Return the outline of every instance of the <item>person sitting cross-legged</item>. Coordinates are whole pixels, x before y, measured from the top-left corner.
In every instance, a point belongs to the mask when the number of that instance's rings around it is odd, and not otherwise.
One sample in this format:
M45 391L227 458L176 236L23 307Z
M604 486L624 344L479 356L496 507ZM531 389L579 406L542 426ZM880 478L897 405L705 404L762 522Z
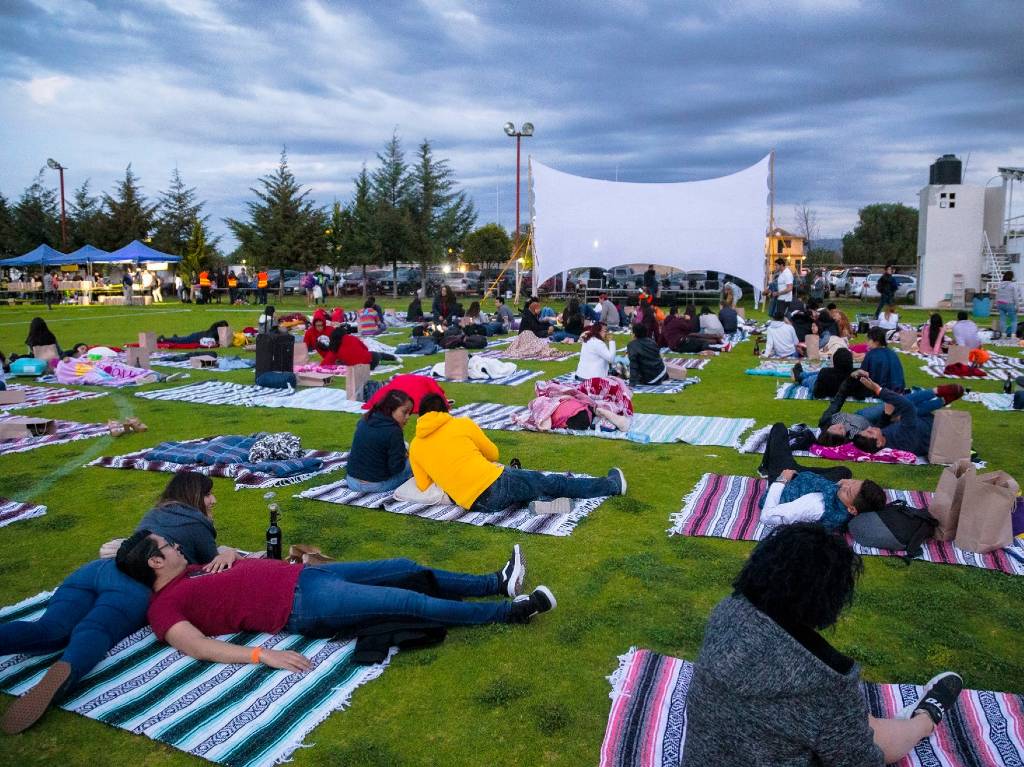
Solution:
M901 394L905 388L905 381L903 367L898 355L887 345L887 333L882 327L871 327L867 334L869 350L862 361L861 369L885 388Z
M393 389L380 398L357 424L348 460L346 482L350 489L361 492L386 492L396 489L412 476L402 430L416 405L410 395L398 389Z
M420 402L415 437L410 445L409 459L418 490L425 491L434 483L464 509L485 513L495 513L526 504L533 513L553 513L563 505L547 503L554 499L579 498L625 495L627 486L623 471L613 467L605 477L570 477L560 473L547 474L499 464L499 449L487 438L477 424L467 417L452 417L444 397L428 393Z
M661 383L668 377L668 371L662 358L657 343L651 338L647 327L636 323L632 328L634 340L630 341L626 348L629 364L629 382L631 386L644 385L656 385Z
M282 631L319 638L357 632L363 626L397 620L421 621L447 626L529 622L534 616L554 609L557 602L549 589L541 585L528 595L520 595L526 573L525 562L517 544L510 559L495 573L476 575L432 569L403 558L370 561L301 565L273 559L241 559L229 569L210 574L188 563L176 544L148 530L139 530L121 544L116 556L117 569L154 592L146 614L157 638L195 659L225 663L255 663L299 673L312 668L310 660L298 652L246 647L210 637L244 631L275 633ZM413 579L432 579L442 597L430 596L408 588ZM506 596L502 601L461 601L464 597Z
M898 718L884 719L870 715L861 687L859 665L830 644L821 632L833 626L853 600L855 586L864 566L842 537L833 534L820 524L804 522L778 527L756 546L732 586L734 592L716 606L709 618L689 689L683 764L720 767L852 765L878 767L898 761L932 733L955 704L964 684L960 676L948 671L933 677L918 700L907 706Z

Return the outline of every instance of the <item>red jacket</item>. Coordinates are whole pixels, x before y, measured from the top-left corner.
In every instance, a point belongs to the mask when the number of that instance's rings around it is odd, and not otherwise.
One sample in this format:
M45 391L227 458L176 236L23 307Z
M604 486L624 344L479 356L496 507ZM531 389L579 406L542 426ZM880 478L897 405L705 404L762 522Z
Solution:
M310 353L320 351L317 343L317 339L322 336L330 337L332 329L327 327L319 331L315 327L311 326L304 332L303 341Z
M347 365L370 364L372 358L369 350L359 338L351 334L346 334L342 338L337 352L326 350L322 352L322 360L324 365Z

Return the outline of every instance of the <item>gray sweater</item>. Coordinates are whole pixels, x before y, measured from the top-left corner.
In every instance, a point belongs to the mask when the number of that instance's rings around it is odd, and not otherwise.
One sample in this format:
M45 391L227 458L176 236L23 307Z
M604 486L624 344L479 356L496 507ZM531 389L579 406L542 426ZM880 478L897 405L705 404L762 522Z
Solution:
M804 631L800 641L742 597L728 597L717 606L710 617L688 696L684 765L803 767L834 765L844 767L883 767L883 752L874 744L865 701L859 689L859 666L830 647L817 633Z
M136 530L147 529L180 546L183 554L190 564L207 564L217 555L216 530L211 520L198 510L188 505L178 503L154 507L141 520Z

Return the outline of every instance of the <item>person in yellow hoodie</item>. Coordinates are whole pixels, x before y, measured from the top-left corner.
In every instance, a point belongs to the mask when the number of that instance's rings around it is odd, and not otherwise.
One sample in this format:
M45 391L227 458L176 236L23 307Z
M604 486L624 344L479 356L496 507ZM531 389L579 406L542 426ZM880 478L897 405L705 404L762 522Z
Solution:
M448 412L447 400L436 394L428 394L421 400L415 435L409 450L409 459L418 490L425 491L433 482L464 509L485 513L494 513L528 504L532 513L567 513L566 503L551 499L590 498L626 494L626 480L621 469L612 468L605 477L570 477L560 473L548 474L498 464L499 450L470 418L454 417Z

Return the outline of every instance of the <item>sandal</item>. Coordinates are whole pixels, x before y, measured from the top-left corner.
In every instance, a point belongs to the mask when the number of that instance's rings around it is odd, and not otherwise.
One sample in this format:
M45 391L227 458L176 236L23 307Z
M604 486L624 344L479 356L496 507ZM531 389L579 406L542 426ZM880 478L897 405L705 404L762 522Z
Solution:
M107 422L107 427L111 435L115 437L122 436L125 432L125 424L115 420L111 420Z
M336 561L332 558L323 554L320 548L315 546L303 544L292 544L289 548L289 552L288 561L293 564L319 564Z
M124 425L128 430L141 433L147 431L149 428L136 417L132 417L125 420Z

